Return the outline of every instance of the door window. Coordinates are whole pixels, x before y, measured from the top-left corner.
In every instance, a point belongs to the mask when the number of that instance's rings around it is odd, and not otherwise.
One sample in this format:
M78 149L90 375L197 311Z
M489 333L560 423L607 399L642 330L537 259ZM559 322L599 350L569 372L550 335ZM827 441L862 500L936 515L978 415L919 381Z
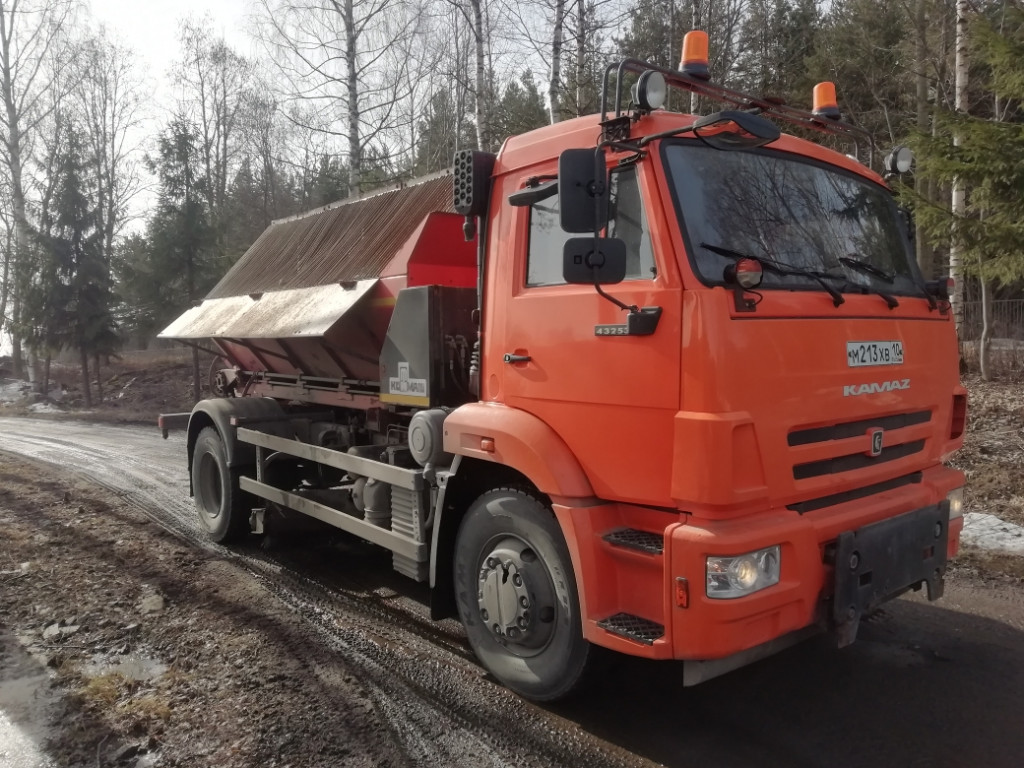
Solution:
M652 279L657 275L649 229L644 210L635 166L614 170L610 179L610 219L605 235L621 239L626 243L627 261L626 280ZM563 245L569 238L580 236L562 231L559 220L559 202L557 194L530 206L530 230L527 260L527 286L537 286L565 284L562 274Z

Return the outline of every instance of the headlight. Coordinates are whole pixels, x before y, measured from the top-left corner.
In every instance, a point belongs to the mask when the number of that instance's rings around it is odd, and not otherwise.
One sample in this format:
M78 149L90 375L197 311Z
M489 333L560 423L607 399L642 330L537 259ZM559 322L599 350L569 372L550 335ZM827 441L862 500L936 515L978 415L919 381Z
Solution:
M947 496L950 511L949 516L951 520L963 516L964 510L964 488L961 487L949 492Z
M708 557L706 561L706 593L709 598L728 599L744 596L778 583L780 576L780 545L736 556L722 557Z

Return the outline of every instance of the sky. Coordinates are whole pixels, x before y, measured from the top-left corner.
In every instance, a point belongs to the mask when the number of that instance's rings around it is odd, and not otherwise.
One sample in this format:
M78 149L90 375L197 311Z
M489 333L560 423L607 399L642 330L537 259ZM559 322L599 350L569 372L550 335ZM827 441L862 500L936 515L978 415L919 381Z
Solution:
M166 73L179 54L178 31L180 21L190 17L200 19L208 13L214 23L211 31L225 39L232 48L245 55L252 53L252 41L246 33L248 11L252 8L254 0L87 0L91 6L93 17L132 49L147 66L150 79L156 84L155 97L159 100L170 99Z
M182 20L210 18L209 30L214 36L223 38L231 48L243 55L253 56L257 53L254 39L248 34L249 16L256 0L87 0L95 23L105 26L111 38L132 49L139 65L139 74L145 83L150 98L143 108L136 141L144 146L156 136L166 122L177 98L174 79L167 75L180 56L179 30ZM127 233L144 227L145 211L152 204L153 189L147 184L132 202L133 220L127 224Z
M167 76L167 72L179 55L178 30L180 21L190 17L201 19L206 13L212 18L212 31L223 37L232 48L245 55L254 53L252 40L247 33L247 15L256 0L86 0L90 6L94 20L106 26L111 35L133 49L146 70L147 81L153 85L152 100L146 111L157 121L163 120L161 112L173 106L174 97L172 85ZM9 354L10 345L7 333L0 334L0 355ZM151 124L142 128L143 136L154 134L158 128ZM148 198L144 192L136 202L138 206L144 207Z

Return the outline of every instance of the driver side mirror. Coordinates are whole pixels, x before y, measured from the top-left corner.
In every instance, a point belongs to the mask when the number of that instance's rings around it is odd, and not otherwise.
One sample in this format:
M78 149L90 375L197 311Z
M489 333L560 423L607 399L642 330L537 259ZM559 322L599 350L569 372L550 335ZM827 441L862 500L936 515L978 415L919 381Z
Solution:
M570 233L597 233L606 226L609 215L609 186L605 150L583 149L570 149L562 152L559 158L558 175L558 189L560 212L560 223L563 230Z

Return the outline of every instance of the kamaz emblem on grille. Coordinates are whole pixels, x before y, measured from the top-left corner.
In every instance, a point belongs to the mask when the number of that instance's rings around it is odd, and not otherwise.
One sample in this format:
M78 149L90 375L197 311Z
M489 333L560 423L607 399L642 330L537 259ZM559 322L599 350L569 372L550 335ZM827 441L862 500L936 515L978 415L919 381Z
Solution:
M870 440L871 442L869 456L876 457L880 455L883 447L884 433L883 429L879 428L869 430Z
M910 388L910 379L896 380L857 385L845 385L843 391L843 396L854 396L877 393L881 393L899 390L905 390Z

